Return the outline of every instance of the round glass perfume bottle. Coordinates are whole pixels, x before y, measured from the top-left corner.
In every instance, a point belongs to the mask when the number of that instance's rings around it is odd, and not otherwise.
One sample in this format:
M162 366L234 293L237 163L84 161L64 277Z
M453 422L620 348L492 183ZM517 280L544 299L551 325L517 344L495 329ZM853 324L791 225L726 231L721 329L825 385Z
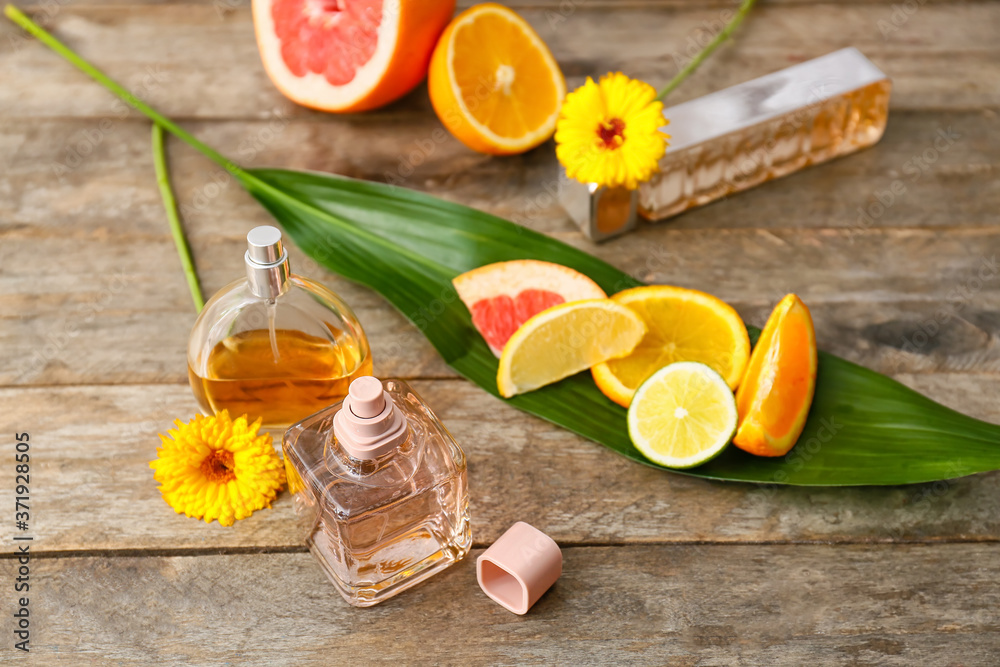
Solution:
M224 287L206 304L193 327L188 346L188 376L193 391L202 408L213 413L226 409L234 418L246 414L251 421L261 418L265 428L282 429L346 397L352 379L372 374L372 362L367 338L356 316L342 299L319 283L291 273L279 229L261 225L247 235L248 249L245 256L247 276Z

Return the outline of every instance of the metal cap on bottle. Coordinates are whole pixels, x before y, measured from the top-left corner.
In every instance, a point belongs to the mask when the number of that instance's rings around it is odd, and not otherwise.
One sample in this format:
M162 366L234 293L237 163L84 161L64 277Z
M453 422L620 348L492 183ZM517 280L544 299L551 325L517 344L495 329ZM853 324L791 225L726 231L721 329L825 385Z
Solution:
M245 255L246 270L250 289L256 296L266 299L274 299L288 291L290 274L287 254L283 247L280 230L272 226L260 226L251 230L247 236L248 249Z

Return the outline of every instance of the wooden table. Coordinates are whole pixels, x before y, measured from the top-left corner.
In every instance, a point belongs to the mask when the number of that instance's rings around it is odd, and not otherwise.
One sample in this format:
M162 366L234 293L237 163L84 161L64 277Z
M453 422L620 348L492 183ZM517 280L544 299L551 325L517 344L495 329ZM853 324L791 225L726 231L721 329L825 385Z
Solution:
M325 272L291 247L293 269L326 283L352 304L370 335L378 375L408 378L430 401L468 452L475 549L463 563L381 606L357 611L342 601L304 546L287 492L269 509L226 529L178 516L161 500L148 465L161 432L198 410L185 379L185 347L195 316L154 184L149 124L47 50L0 20L0 404L3 609L1 661L14 660L14 433L31 437L31 650L37 664L132 663L334 664L350 662L728 664L997 664L1000 644L1000 473L896 488L776 489L705 481L649 469L504 405L450 372L418 331L373 293ZM247 0L175 3L134 0L53 0L32 8L58 36L212 145L245 164L325 170L378 181L403 172L409 186L506 216L592 252L645 280L695 287L718 294L758 326L779 297L794 290L813 308L821 347L892 376L946 404L987 420L1000 421L1000 280L994 263L1000 248L1000 3L768 2L672 99L682 101L845 46L856 45L895 80L886 138L872 149L764 186L599 247L584 240L545 191L556 174L552 145L502 160L474 154L449 137L441 141L424 87L388 108L364 115L332 116L301 110L278 95L259 66ZM617 69L661 83L734 5L680 0L593 1L521 0L516 6L549 43L573 87L586 76ZM208 295L241 274L244 233L270 217L205 159L171 141L171 169L201 278ZM564 549L565 575L528 615L517 618L490 601L475 585L474 557L518 519L551 533ZM859 216L899 179L906 189L871 225Z

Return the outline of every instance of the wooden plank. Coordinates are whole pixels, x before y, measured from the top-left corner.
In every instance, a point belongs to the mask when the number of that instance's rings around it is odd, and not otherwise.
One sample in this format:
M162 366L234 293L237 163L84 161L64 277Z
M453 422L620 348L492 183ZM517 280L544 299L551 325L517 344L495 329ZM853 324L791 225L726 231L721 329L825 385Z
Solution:
M416 385L468 453L474 540L477 545L491 544L515 520L529 521L565 544L594 544L648 542L899 542L955 540L1000 540L1000 472L946 482L891 488L762 488L754 485L711 482L649 468L627 460L602 447L519 412L463 381L418 381ZM227 528L176 515L161 499L148 464L163 432L178 418L188 419L198 410L188 388L178 384L0 389L0 433L29 432L33 447L31 528L36 552L155 549L293 548L304 544L304 529L297 525L290 496L283 492L273 506ZM907 384L967 413L998 423L994 377L973 375L901 376ZM13 506L13 468L5 467L0 475L0 502Z
M660 546L564 549L564 575L526 616L516 617L489 600L475 585L474 551L466 560L400 596L365 611L344 604L309 553L183 557L35 559L31 563L31 655L52 665L79 665L84 659L129 664L168 663L257 665L421 662L454 665L525 664L654 664L837 665L992 664L1000 647L1000 623L995 609L1000 596L1000 560L997 545L960 545L869 547L787 546ZM16 562L9 558L0 565L6 579L13 580Z
M230 530L177 516L160 500L148 466L159 431L197 409L183 380L183 350L192 315L148 170L148 127L119 117L104 94L36 45L8 41L12 28L0 25L0 88L0 171L0 384L31 383L36 387L0 388L0 425L6 433L29 430L34 444L33 533L32 589L33 649L49 665L84 661L301 664L357 660L455 663L891 664L989 664L1000 649L998 473L927 485L881 489L776 489L707 482L646 468L507 407L462 381L416 382L469 452L476 545L487 545L515 520L529 520L564 543L567 569L558 586L526 617L512 617L487 600L474 585L474 554L454 569L376 609L358 612L344 605L303 547L288 496ZM995 337L1000 297L993 271L974 282L999 248L996 115L980 111L896 114L879 148L716 205L595 251L641 278L703 287L728 299L757 324L781 293L798 290L814 307L823 346L882 370L965 412L1000 422L994 391L1000 363ZM245 3L231 13L213 4L64 9L51 21L60 35L121 77L150 77L150 98L182 118L257 118L256 122L190 123L198 134L249 164L280 163L380 179L419 151L407 184L507 215L589 249L544 190L555 169L550 147L510 160L482 159L440 135L422 89L388 110L363 117L334 118L298 110L276 96L257 65ZM897 78L895 109L971 109L1000 100L996 5L925 6L887 37L877 27L895 7L854 5L762 8L735 45L728 45L682 93L692 96L849 43L858 44ZM551 23L553 4L526 13L553 46L573 82L613 66L652 79L677 66L670 55L721 9L662 11L636 5L625 8L605 2L575 6L566 23ZM208 292L237 276L245 228L268 217L232 186L211 195L212 169L185 149L173 152L179 190ZM422 338L375 295L330 276L300 259L299 270L327 281L355 305L374 342L378 373L422 377L451 376ZM873 224L859 225L856 206L869 207L953 123L959 135ZM95 146L73 166L69 152L90 137ZM12 579L16 562L5 545L0 571ZM9 470L4 470L0 502L11 504ZM275 132L274 109L295 121ZM38 351L39 368L20 367Z
M761 6L741 30L739 38L724 47L672 99L680 102L846 46L857 46L895 79L893 103L896 109L966 109L1000 105L1000 70L997 66L1000 7L991 3L944 5L926 4L911 16L895 19L892 6L860 4ZM224 118L261 118L276 107L289 114L316 116L285 101L268 81L259 63L249 9L244 5L229 13L207 3L192 5L151 5L136 7L65 7L46 20L53 30L75 48L168 114L177 117ZM586 77L618 69L661 86L703 45L728 8L681 9L571 5L565 10L525 9L522 13L551 47L573 87ZM5 21L0 24L0 70L6 74L0 93L0 115L23 118L43 116L103 116L113 111L107 93ZM426 91L422 88L373 117L430 111Z
M664 254L643 255L653 244L638 237L600 252L618 266L650 282L682 285L713 292L734 305L749 323L762 326L771 308L785 293L796 292L811 305L821 348L884 372L1000 372L996 313L1000 308L1000 272L995 259L1000 249L1000 231L980 230L880 231L867 234L863 244L852 244L843 233L802 230L774 234L751 231L724 233L697 230L658 233ZM187 339L196 317L169 240L132 238L126 243L98 233L80 240L18 238L15 232L5 240L0 296L0 384L185 383ZM371 341L377 373L406 377L454 377L421 333L373 292L314 268L292 249L297 268L339 292L356 311ZM241 273L242 240L213 241L197 234L199 261L207 294ZM39 254L42 260L21 260ZM730 249L719 254L721 243Z
M0 383L7 385L35 385L107 383L185 383L187 339L195 317L178 270L171 299L163 296L163 288L150 283L140 291L125 293L138 283L153 280L147 275L126 274L120 282L116 273L89 277L90 283L66 292L42 293L21 311L6 311L0 331ZM937 289L941 292L955 291L955 300L945 294L932 301L917 293L907 293L885 301L876 288L859 302L844 302L803 278L791 283L764 284L756 295L734 299L723 293L749 323L762 327L773 305L786 292L796 291L811 305L821 348L883 373L928 372L1000 373L1000 351L996 343L997 315L1000 303L995 276L986 281L990 288L965 298L963 289L976 284L980 258L954 260L954 271L966 271L967 277ZM384 376L430 378L455 376L417 329L383 304L365 305L379 297L368 295L352 302L370 338L376 372ZM0 300L14 309L32 300L30 294L6 294ZM682 284L712 290L715 284L686 276ZM158 244L164 258L170 258L171 246ZM346 295L360 294L360 288L340 289ZM328 279L326 284L339 288L343 281ZM123 282L128 286L119 292L114 288Z
M998 370L994 332L1000 285L992 259L999 249L1000 183L992 176L999 161L995 119L983 113L897 115L884 142L867 152L779 181L599 247L582 240L545 186L556 173L553 155L546 149L507 161L470 155L449 139L439 143L409 177L407 184L509 217L583 247L643 280L689 286L710 291L733 303L750 322L761 325L769 307L787 292L797 292L813 306L823 347L881 371ZM117 123L93 147L85 140L93 121L24 121L0 130L0 145L9 146L6 168L0 171L0 343L0 383L184 382L184 347L194 316L166 227L150 164L147 125L129 121ZM378 123L336 118L329 124L297 121L272 134L268 123L195 123L195 131L225 152L244 157L247 164L277 164L376 178L400 162L400 140ZM242 237L252 225L272 222L266 211L192 151L175 143L171 155L177 191L206 295L242 274ZM292 249L295 270L329 284L355 308L367 328L381 373L409 377L452 376L420 334L369 291L332 276ZM938 128L950 128L962 137L913 181L905 175L907 163L931 144ZM879 212L879 200L901 178L907 190L870 222L858 210ZM432 125L418 123L411 136L431 135ZM404 139L403 147L415 147L419 139ZM332 141L330 151L315 148Z
M854 230L851 237L862 246L868 232L887 227L995 225L1000 223L1000 183L995 176L1000 165L1000 117L981 111L966 113L894 113L883 141L866 151L806 170L652 226L656 229L699 229L833 227ZM414 188L482 209L572 241L580 239L556 198L559 170L551 143L522 156L499 158L472 153L442 130L431 114L392 122L376 116L294 119L277 116L268 121L186 124L201 139L247 167L274 166L323 171ZM0 126L0 221L22 227L20 233L65 235L67 217L80 229L113 228L119 233L163 234L163 212L152 174L148 124L108 118L96 120L22 120ZM192 235L233 236L250 224L269 217L221 170L175 139L170 151L175 190Z

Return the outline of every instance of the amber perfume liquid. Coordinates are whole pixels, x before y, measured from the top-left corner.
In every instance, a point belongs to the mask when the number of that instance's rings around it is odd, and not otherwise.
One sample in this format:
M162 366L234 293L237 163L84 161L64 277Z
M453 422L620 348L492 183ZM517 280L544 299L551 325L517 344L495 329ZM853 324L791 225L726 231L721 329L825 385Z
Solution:
M205 374L200 376L189 364L189 380L199 403L203 409L212 413L225 409L235 416L246 414L252 420L261 418L265 427L284 427L343 399L352 380L372 373L372 363L367 351L347 344L334 345L329 339L312 336L298 330L276 329L273 336L266 328L241 332L218 342L208 355Z
M204 411L214 414L227 409L234 418L247 414L250 420L261 419L265 428L276 432L344 398L353 379L372 373L372 362L367 338L356 315L342 299L320 283L291 273L288 255L277 227L259 226L248 232L244 264L247 275L222 288L206 303L194 325L188 343L188 372L191 389Z
M601 187L594 183L582 184L566 177L564 171L559 181L559 200L569 215L592 241L604 241L637 228L638 216L655 222L761 184L870 146L879 141L886 127L892 85L887 76L854 48L846 48L663 110L669 124L662 129L672 136L666 153L659 163L659 172L633 192Z

